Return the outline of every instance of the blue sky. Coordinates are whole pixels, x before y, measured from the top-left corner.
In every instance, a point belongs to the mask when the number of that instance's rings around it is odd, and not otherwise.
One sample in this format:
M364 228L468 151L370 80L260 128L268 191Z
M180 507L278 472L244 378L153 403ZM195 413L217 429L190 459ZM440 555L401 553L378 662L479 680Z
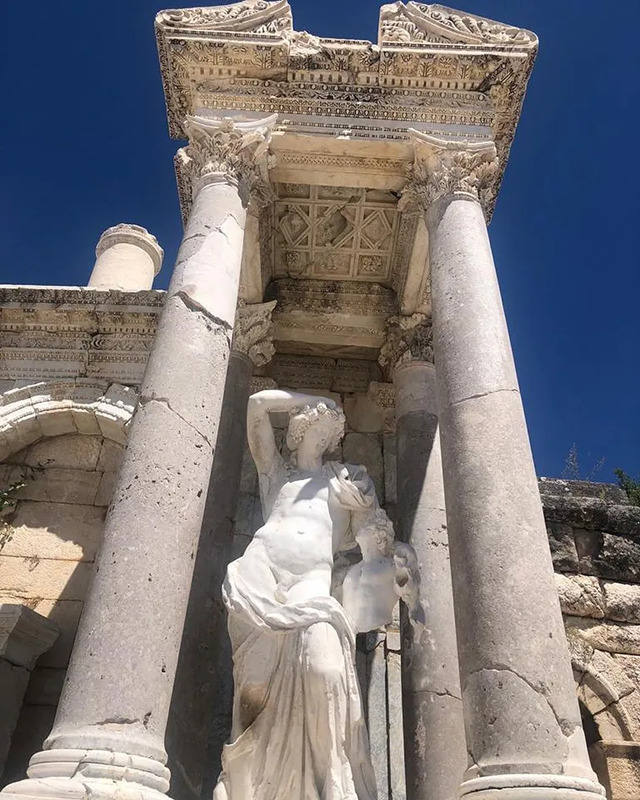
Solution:
M613 481L612 470L619 466L634 474L640 473L639 245L638 158L634 134L640 100L639 2L631 0L612 13L592 0L461 0L461 9L534 30L542 41L490 233L503 293L538 472L543 475L560 475L570 448L575 442L584 476L603 457L606 461L596 478ZM168 137L152 22L161 0L83 0L32 0L29 4L7 3L2 12L4 31L1 62L4 113L0 136L2 175L0 191L0 283L84 285L91 270L95 243L104 228L121 221L142 224L158 237L167 254L159 288L165 288L182 232L171 159L178 145ZM376 39L378 3L371 0L293 0L295 28L326 36Z

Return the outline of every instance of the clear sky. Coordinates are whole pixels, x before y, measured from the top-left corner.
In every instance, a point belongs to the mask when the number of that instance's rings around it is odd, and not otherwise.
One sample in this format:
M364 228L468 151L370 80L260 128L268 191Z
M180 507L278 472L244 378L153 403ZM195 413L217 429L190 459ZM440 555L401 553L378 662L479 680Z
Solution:
M630 0L611 9L593 0L460 0L461 9L536 31L542 42L490 231L539 475L560 476L571 446L576 443L582 473L586 477L598 460L606 460L596 479L613 481L612 470L619 466L633 474L640 473L640 415L639 278L640 217L637 132L640 76L640 2ZM4 111L0 133L3 178L0 184L0 283L84 285L93 266L95 244L102 230L120 221L142 224L155 234L167 253L158 288L165 288L182 233L171 157L180 143L169 140L152 23L162 0L32 0L27 4L7 2L1 11L4 30L0 62ZM292 0L295 28L326 36L375 40L379 3L372 0Z

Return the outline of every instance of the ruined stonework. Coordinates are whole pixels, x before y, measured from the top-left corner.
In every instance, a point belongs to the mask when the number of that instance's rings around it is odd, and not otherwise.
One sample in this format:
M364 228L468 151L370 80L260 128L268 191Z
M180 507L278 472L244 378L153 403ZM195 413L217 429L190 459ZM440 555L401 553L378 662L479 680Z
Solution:
M155 237L141 226L119 222L100 236L87 287L0 287L0 478L5 499L0 524L0 669L12 688L0 736L0 757L7 756L1 800L113 800L134 795L140 800L209 800L227 759L215 796L248 800L253 790L229 789L228 747L234 716L271 710L273 734L285 754L301 753L269 703L250 700L269 674L227 634L226 598L234 631L236 585L223 584L230 563L255 549L254 533L271 517L269 479L259 478L246 446L249 397L322 397L326 409L344 408L345 436L321 441L327 464L311 464L319 476L332 463L354 476L353 463L368 470L349 502L376 497L381 518L416 560L421 584L411 614L399 607L371 632L363 623L354 650L324 676L333 687L346 684L360 736L357 748L319 770L284 764L277 780L295 788L285 800L352 796L349 771L367 773L354 790L358 800L495 800L636 800L640 794L639 748L640 566L636 545L640 516L616 487L536 479L488 232L538 44L534 33L443 6L399 1L380 7L378 43L324 38L296 30L287 0L247 0L229 5L160 11L154 22L170 135L186 141L174 160L185 232L166 293L151 288L164 254ZM270 458L257 461L292 465L287 408L273 406L268 416ZM352 620L329 595L315 608L339 618L346 652ZM358 541L342 566L359 574L364 545ZM316 485L308 501L321 516L329 506ZM237 776L262 774L250 751ZM265 608L250 617L257 630L275 620ZM232 650L242 695L233 710ZM326 741L328 725L316 732L312 748ZM317 668L324 653L304 655Z

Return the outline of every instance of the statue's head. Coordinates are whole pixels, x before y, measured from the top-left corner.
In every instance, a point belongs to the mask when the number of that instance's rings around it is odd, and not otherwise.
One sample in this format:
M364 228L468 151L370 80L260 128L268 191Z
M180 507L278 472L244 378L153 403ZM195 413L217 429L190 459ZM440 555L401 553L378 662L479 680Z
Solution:
M369 539L383 557L388 557L392 555L395 538L393 524L384 509L377 507L363 514L362 518L358 520L359 524L355 533L356 541L362 546L365 540Z
M323 453L330 452L336 449L344 434L345 416L341 408L331 401L328 402L324 399L319 399L318 403L306 405L302 408L292 410L287 431L286 444L293 454L303 442L310 445L315 445L314 449Z

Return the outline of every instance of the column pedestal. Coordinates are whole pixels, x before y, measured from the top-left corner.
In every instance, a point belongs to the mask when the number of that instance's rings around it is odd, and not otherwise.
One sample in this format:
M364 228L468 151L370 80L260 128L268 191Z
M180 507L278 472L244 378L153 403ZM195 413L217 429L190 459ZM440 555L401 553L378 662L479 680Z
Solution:
M481 204L496 168L495 149L491 143L464 145L442 142L416 133L417 172L424 168L431 277L435 360L437 364L441 438L457 632L467 745L471 761L459 794L469 800L602 800L603 793L589 764L557 594L543 515L503 309Z
M243 160L242 149L264 143L266 129L254 123L249 137L224 123L188 121L193 139L185 155L195 167L193 204L147 368L120 473L108 514L93 581L87 596L53 730L40 753L32 757L28 771L29 779L5 788L2 798L70 798L161 800L169 787L164 738L187 602L218 430L237 301L246 205L237 164ZM234 159L225 162L231 148ZM215 138L222 127L225 136Z

